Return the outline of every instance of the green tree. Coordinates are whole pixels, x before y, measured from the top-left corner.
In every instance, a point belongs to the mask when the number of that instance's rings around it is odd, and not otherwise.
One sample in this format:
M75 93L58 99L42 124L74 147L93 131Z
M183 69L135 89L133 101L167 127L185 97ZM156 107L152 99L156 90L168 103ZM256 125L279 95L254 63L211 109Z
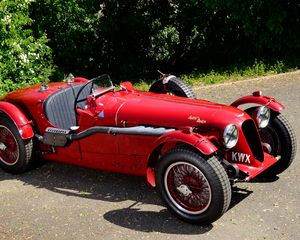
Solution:
M31 10L31 18L35 20L33 27L34 36L37 36L46 33L49 39L48 45L50 46L53 51L53 57L55 64L59 67L59 71L52 79L57 79L62 78L64 74L72 73L77 75L81 75L87 77L92 77L101 66L102 60L97 56L101 55L101 49L99 49L99 39L96 27L97 27L97 19L99 18L100 4L98 0L35 0L32 5Z
M47 81L52 72L51 61L51 49L46 45L47 41L45 33L38 37L33 37L31 29L32 19L29 18L29 7L31 0L1 0L0 5L0 95L7 91L44 81Z
M35 21L33 27L36 37L46 32L49 39L49 45L53 50L54 61L61 73L70 73L91 77L104 72L111 74L116 79L132 79L157 75L156 70L179 73L196 69L226 68L231 65L251 65L258 61L275 61L300 56L300 5L298 0L247 0L239 2L232 0L110 0L36 0L32 6L31 16Z

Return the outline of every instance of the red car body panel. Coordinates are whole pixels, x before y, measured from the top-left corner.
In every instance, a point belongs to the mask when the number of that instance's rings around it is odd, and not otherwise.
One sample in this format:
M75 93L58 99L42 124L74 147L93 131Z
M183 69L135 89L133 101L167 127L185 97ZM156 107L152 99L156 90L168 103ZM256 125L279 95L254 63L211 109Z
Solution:
M256 103L268 106L275 111L280 111L284 106L271 98L263 96L247 96L236 101L230 106L215 103L204 100L184 98L162 94L136 91L129 82L121 84L121 90L107 93L96 98L88 97L84 109L78 109L77 121L79 126L77 133L95 126L127 127L140 126L160 127L176 129L161 136L122 135L104 134L94 134L82 139L71 141L66 147L54 147L55 151L51 151L52 147L40 143L38 147L44 153L42 157L49 160L60 161L86 167L137 175L146 176L149 183L155 187L154 169L158 156L178 144L186 144L198 150L204 155L208 156L217 152L230 163L235 163L240 170L246 174L249 180L276 162L275 158L263 152L261 145L252 148L249 144L249 136L244 135L246 122L254 126L254 122L248 114L236 107L241 104L248 103ZM83 78L76 78L73 83L54 83L48 84L48 90L41 90L40 86L35 86L16 91L7 95L0 103L0 110L6 113L13 120L20 130L24 139L33 137L33 130L38 134L43 135L47 127L55 127L46 117L44 111L45 100L54 93L61 90L88 81ZM229 123L234 123L239 129L239 140L236 146L228 151L222 144L223 131ZM257 128L252 127L253 133L260 141ZM261 153L260 159L253 152L254 148L257 153Z
M270 155L266 153L264 153L264 160L262 163L256 164L258 166L254 166L243 164L236 164L240 170L248 174L249 175L246 180L248 180L252 179L277 162L277 159Z
M20 134L23 139L28 139L33 137L34 135L33 128L32 130L31 124L31 120L30 122L21 110L20 112L20 109L14 105L8 102L0 102L0 110L8 116L10 117L10 118L14 123L18 129Z
M243 104L253 103L256 104L263 105L268 107L274 111L279 112L284 109L284 106L278 102L273 98L266 96L257 95L259 96L248 95L250 96L245 96L237 100L230 105L236 107L237 107Z

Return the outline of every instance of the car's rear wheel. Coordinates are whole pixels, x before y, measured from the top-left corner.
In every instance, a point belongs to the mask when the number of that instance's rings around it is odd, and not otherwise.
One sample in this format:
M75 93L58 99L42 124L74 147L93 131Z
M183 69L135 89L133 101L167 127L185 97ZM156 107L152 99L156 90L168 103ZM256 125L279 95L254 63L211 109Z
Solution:
M231 199L231 187L226 173L220 162L214 156L206 160L199 154L190 149L180 148L176 148L171 150L162 157L156 169L156 177L157 187L168 209L179 218L190 223L203 224L211 223L223 215L228 209Z
M27 170L31 166L32 162L32 156L33 144L32 139L24 140L22 139L18 130L15 125L11 120L11 119L1 113L0 118L0 167L4 170L11 173L16 174L21 173Z
M196 98L196 96L191 87L184 82L180 79L174 76L172 76L167 80L169 81L165 81L162 79L155 81L151 86L149 90L151 92L158 93L162 93L172 95L189 98Z

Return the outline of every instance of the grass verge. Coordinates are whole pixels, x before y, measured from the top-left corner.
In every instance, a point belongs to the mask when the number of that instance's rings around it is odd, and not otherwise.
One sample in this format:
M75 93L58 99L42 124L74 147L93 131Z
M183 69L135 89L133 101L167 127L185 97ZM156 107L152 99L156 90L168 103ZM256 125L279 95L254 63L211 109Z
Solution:
M273 64L266 64L261 61L255 61L252 66L236 67L238 66L231 67L226 70L213 70L206 72L201 72L196 70L190 74L185 74L178 76L191 86L200 86L219 83L222 83L226 81L234 81L251 78L276 74L297 70L299 68L294 66L290 67L283 62L282 61L278 61ZM150 88L150 84L144 81L142 81L134 85L136 89L146 91Z
M194 86L195 85L205 85L210 84L221 83L227 81L232 81L255 77L264 76L281 73L291 70L281 61L277 61L276 63L271 65L263 63L262 61L255 61L252 66L240 67L232 67L227 70L223 70L217 71L213 70L206 73L202 73L196 72L189 74L180 76L181 78L189 84ZM292 71L296 69L291 69Z

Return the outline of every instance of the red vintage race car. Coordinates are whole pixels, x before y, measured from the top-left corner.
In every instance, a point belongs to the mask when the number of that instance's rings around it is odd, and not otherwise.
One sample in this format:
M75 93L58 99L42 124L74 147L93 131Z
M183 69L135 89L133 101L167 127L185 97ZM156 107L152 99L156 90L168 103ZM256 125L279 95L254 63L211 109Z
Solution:
M284 107L273 98L264 96L258 91L249 96L240 98L229 106L195 98L194 94L190 87L174 76L166 75L152 85L149 92L136 91L130 82L123 82L118 89L112 84L108 75L104 75L90 80L82 78L69 78L67 82L51 83L40 86L34 86L12 92L0 100L0 165L3 170L15 174L21 173L29 169L39 159L53 160L91 168L136 175L145 176L149 184L157 189L169 210L184 221L203 224L215 221L225 213L231 201L231 185L237 181L248 181L259 175L274 176L285 170L293 161L296 150L296 141L294 132L284 116L280 112ZM250 103L255 106L245 110L237 108L244 103Z

